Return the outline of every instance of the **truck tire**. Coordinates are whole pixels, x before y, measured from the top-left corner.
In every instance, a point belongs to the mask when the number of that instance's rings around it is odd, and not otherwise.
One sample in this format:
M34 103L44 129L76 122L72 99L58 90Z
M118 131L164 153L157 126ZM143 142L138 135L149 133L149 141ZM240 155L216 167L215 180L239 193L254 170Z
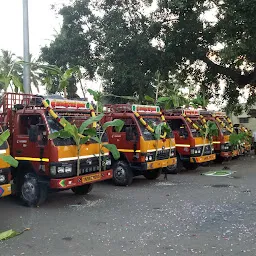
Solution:
M25 173L22 179L20 186L20 197L24 205L31 207L35 207L40 205L46 200L48 193L48 186L38 181L38 178L36 174L32 172L27 172L29 173Z
M184 161L183 165L186 170L196 170L198 168L198 164L195 163L185 162Z
M131 169L127 163L123 161L118 161L113 167L113 177L112 179L114 184L118 186L127 186L131 185L133 178L133 173Z
M183 167L182 162L179 155L177 155L177 163L176 168L169 168L168 166L166 167L168 175L169 174L176 174L180 173Z
M160 168L158 169L146 171L146 173L144 175L145 178L149 180L154 180L158 178L159 178L159 177L162 173L162 168Z
M72 191L77 195L85 195L92 191L93 187L93 184L87 184L80 186L71 188Z

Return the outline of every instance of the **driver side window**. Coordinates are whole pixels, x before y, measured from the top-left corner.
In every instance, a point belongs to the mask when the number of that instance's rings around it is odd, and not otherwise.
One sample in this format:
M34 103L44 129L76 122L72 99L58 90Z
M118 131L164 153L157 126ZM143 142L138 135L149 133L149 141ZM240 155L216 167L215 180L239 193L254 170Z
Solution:
M169 122L169 124L171 127L172 131L173 131L179 134L179 136L187 136L188 133L186 124L184 123L182 119L172 119L170 124Z
M32 125L36 125L40 123L41 117L40 115L20 115L19 120L19 134L22 135L27 135L29 134L29 130L31 126Z

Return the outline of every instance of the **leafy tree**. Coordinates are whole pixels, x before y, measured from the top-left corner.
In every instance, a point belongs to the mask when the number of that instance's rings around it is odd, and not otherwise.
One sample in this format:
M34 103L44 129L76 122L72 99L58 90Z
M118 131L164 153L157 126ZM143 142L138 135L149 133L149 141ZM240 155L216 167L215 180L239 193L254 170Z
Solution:
M19 68L17 68L18 64L17 65L17 60L14 54L10 52L5 50L1 50L0 63L0 89L2 89L6 92L9 88L13 91L23 91L22 77Z
M256 33L254 28L256 5L253 0L242 1L238 2L231 0L190 0L158 0L156 11L146 14L145 3L150 5L152 1L129 0L125 1L117 0L112 1L104 0L99 2L86 0L77 0L71 4L62 8L59 13L63 18L62 30L50 46L42 49L42 58L52 64L56 64L60 66L75 65L82 65L92 76L97 71L103 78L105 92L117 95L131 95L136 92L142 102L146 93L153 91L154 75L158 69L162 75L163 80L167 80L169 72L174 76L178 83L185 87L193 84L204 91L206 99L213 97L215 93L219 94L220 84L224 82L225 88L224 97L231 111L239 104L238 99L245 87L249 89L248 103L253 104L256 98L255 93L256 72L255 43ZM212 19L207 18L212 15Z

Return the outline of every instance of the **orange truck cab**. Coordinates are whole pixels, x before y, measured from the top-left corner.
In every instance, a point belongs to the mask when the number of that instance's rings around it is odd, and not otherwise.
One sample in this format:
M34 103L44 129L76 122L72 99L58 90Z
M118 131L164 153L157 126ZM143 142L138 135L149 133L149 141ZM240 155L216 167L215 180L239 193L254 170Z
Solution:
M77 148L72 138L64 138L48 139L48 135L55 132L63 129L59 121L63 117L71 123L79 125L90 117L92 113L92 107L87 102L61 99L44 99L43 97L30 94L7 93L3 96L2 105L3 112L1 116L2 125L10 130L9 142L11 154L19 163L18 168L12 168L12 177L16 194L21 198L25 205L35 206L41 204L46 198L49 190L65 190L70 189L76 194L86 194L91 191L93 183L112 178L111 161L109 152L103 151L105 170L99 170L99 144L92 142L81 145L79 157L80 159L80 171L77 170L78 159Z
M131 184L134 176L143 175L149 180L157 179L160 175L163 168L175 169L176 165L176 158L175 141L171 134L163 134L160 139L156 139L154 128L162 122L165 122L164 118L158 106L136 105L124 104L106 105L106 109L104 122L120 119L124 121L124 125L122 130L118 132L113 128L108 128L107 132L108 136L109 142L116 145L120 153L121 157L117 162L112 159L113 165L113 182L117 185L125 186Z
M217 122L220 126L223 131L226 135L225 136L225 143L224 147L222 144L222 148L226 148L227 149L230 144L230 136L234 131L233 125L231 121L227 116L225 112L214 112L212 115L212 116ZM231 146L232 156L234 158L238 157L239 155L239 150L237 146Z
M199 111L195 110L185 109L176 109L174 110L168 110L164 112L165 117L167 122L170 126L174 134L176 143L177 155L177 167L176 172L181 171L182 167L188 170L192 170L196 169L199 165L203 165L210 161L215 160L216 156L214 152L214 148L210 143L208 139L203 138L200 132L200 128L202 124L199 114Z
M207 111L204 110L200 111L200 116L202 120L204 119L207 121L211 121L215 122L215 123L218 128L218 136L214 136L213 139L214 151L216 154L217 161L218 160L223 160L232 158L233 154L232 146L231 145L229 141L230 134L231 134L230 130L225 128L226 127L221 126L221 122L218 121L218 118L214 117L214 112L212 111ZM220 116L220 112L218 115Z
M0 159L0 198L11 194L11 183L10 185L11 179L11 169L9 164ZM7 142L4 142L0 147L0 154L6 155L10 155L10 151L9 146Z

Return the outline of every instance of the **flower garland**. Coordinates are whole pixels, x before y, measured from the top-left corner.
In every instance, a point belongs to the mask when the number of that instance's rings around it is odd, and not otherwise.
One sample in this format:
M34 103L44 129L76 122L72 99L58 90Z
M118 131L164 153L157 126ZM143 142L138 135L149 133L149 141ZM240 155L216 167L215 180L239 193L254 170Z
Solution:
M52 117L62 126L64 127L65 125L61 123L61 119L54 111L47 102L48 101L44 100L42 102L44 106ZM91 104L89 105L90 113L91 117L95 117L96 115L92 105ZM93 124L93 128L96 128L97 124L95 121Z
M221 119L214 114L212 114L212 117L216 118L214 119L217 120L220 125L231 133L233 133L233 129L229 127L227 127L225 123L222 121L221 120Z
M203 115L200 115L200 118L203 124L204 128L207 128L207 122Z
M200 131L201 130L199 126L194 123L188 116L187 118L187 115L183 113L182 115L185 119L185 120L189 122L192 126L193 127L198 131Z
M233 132L233 125L231 120L228 116L224 116L224 117L227 121L229 123L230 129L232 129Z
M154 133L155 131L143 118L138 112L134 111L133 110L134 115L138 118L141 123L149 132ZM162 122L166 124L166 121L164 116L162 112L160 112L160 115ZM163 139L165 139L167 135L167 132L164 132L164 134L160 136Z

